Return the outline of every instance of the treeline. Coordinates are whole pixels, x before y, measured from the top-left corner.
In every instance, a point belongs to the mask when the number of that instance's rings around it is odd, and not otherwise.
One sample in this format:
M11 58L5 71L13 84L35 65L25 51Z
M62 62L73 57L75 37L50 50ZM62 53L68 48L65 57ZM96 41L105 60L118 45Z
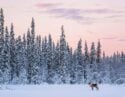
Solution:
M14 27L12 23L11 26L9 30L7 29L9 28L4 26L4 20L3 9L1 9L0 12L0 83L3 84L39 84L43 83L56 84L79 84L91 82L106 83L124 83L125 81L125 55L123 52L119 53L118 52L113 54L113 56L105 56L105 54L101 49L101 44L99 40L96 48L94 41L91 45L91 47L89 51L87 44L87 40L86 42L85 40L84 47L81 39L78 41L77 48L74 50L69 46L64 32L64 28L62 25L61 30L60 40L56 43L52 39L51 35L46 36L48 37L40 38L42 37L38 35L35 35L35 23L33 17L31 22L31 26L28 30L27 33L22 36L18 36L16 39L15 36Z

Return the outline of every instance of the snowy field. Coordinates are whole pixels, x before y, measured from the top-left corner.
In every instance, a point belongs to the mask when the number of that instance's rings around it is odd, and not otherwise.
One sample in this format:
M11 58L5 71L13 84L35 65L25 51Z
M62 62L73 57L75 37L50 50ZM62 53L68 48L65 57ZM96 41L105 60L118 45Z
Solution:
M7 86L3 85L5 86L1 86L0 91L0 97L125 97L125 85L116 86L110 85L100 85L99 88L101 89L92 91L88 85L5 85Z

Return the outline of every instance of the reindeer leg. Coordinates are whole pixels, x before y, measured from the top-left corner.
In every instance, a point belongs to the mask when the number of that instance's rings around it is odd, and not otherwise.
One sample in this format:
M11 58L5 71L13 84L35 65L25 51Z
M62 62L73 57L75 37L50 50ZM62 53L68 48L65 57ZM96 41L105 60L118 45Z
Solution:
M92 89L93 91L93 86Z
M99 90L98 86L97 85L96 89Z

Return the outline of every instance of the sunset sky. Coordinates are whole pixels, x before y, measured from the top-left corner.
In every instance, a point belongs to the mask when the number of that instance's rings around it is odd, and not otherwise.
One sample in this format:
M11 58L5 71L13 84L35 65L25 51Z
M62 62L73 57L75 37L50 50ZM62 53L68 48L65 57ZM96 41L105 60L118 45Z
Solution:
M89 45L94 41L96 44L99 39L100 39L102 44L102 49L109 55L116 51L125 51L125 0L0 0L0 7L4 9L5 21L5 25L9 26L10 27L11 22L13 22L16 35L22 35L22 34L27 32L28 27L30 27L30 25L32 17L34 17L36 26L36 34L40 34L43 38L46 34L47 35L50 33L55 41L59 40L60 35L60 31L61 25L65 25L64 26L66 37L66 39L73 48L76 48L77 43L80 38L82 38L83 44L84 46L84 42L86 39Z

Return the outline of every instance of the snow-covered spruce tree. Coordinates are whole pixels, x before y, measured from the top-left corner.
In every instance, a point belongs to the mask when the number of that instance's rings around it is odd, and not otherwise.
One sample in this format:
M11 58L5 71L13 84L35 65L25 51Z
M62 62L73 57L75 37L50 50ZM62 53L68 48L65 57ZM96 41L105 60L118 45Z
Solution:
M28 28L27 35L27 67L26 65L27 71L27 80L30 85L31 81L31 76L32 78L31 71L32 67L31 62L31 52L32 54L31 49L31 34L29 29Z
M28 58L28 83L31 84L37 84L37 79L38 75L37 77L38 71L38 64L36 64L36 60L35 56L36 52L35 39L35 23L33 18L32 17L31 27L31 31L29 32L28 30L28 35L29 33L28 38L29 43L30 44L26 45L30 47L27 47L28 55L29 55Z
M35 62L37 65L38 69L37 76L36 74L37 78L36 76L37 83L41 83L42 78L41 77L41 67L42 63L41 59L42 51L41 53L42 48L41 50L41 43L42 45L41 40L41 36L37 36L35 46L36 46L36 50L35 59L36 61Z
M110 76L109 75L110 79L109 77L111 84L112 82L112 76L113 72L112 74L113 70L112 65L113 60L112 62L112 56L108 57L110 56L106 56L106 59L105 64L108 64L109 68L109 72Z
M15 59L16 63L15 70L15 76L16 74L15 79L15 83L18 82L19 82L20 72L21 66L23 65L22 62L22 47L21 36L17 36L19 37L15 40L15 52L16 58L15 56L16 60Z
M52 81L53 75L53 59L52 61L53 57L53 44L52 39L50 34L48 37L47 50L47 65L48 71L47 82L51 84L55 82Z
M55 48L55 50L53 49L54 50L53 53L53 58L54 68L53 66L54 74L54 79L53 79L56 84L60 84L61 83L60 74L60 68L59 70L60 66L60 46L58 41Z
M4 45L4 20L3 9L1 7L0 12L0 83L2 83L3 76L4 68L4 61L3 57Z
M3 9L0 9L0 64L2 64L2 55L1 57L2 53L4 44L4 20Z
M92 42L90 54L90 71L91 71L89 75L90 77L89 81L90 79L90 82L98 82L98 74L97 70L96 57L96 53L95 46L94 42Z
M6 26L5 33L4 45L3 54L3 59L4 59L3 63L3 67L2 78L3 78L2 83L8 83L9 82L10 74L9 76L10 68L10 49L9 38L9 34L8 29Z
M99 74L100 83L104 83L102 84L106 83L107 84L108 83L109 85L111 81L110 80L110 69L109 58L105 56L105 52L103 50L103 55L102 64L100 70L101 72Z
M65 37L63 25L62 24L61 30L60 43L60 69L59 67L60 71L60 76L62 83L66 83L67 71L66 72L67 68L66 70L67 66L67 61L66 63L67 59L65 58L67 58L66 54L67 56L67 49Z
M112 61L110 63L111 67L110 74L111 82L115 84L120 84L125 82L125 76L124 72L125 66L123 62L121 60L121 54L120 56L119 52L115 53L114 53L112 57Z
M10 35L10 70L11 68L10 73L10 82L14 82L13 81L16 75L15 76L16 73L14 72L16 72L15 68L16 70L15 66L16 68L16 60L15 47L15 43L14 30L13 24L11 24Z
M68 53L67 57L68 61L67 59L68 65L68 69L67 67L68 71L68 77L67 75L68 79L67 81L69 85L69 82L71 84L75 83L73 81L73 73L71 72L75 72L73 70L74 66L73 61L73 57L72 48L69 47L68 42L67 44L67 51L68 51L67 55Z
M3 45L4 41L4 20L3 9L1 7L0 12L0 44Z
M22 64L23 64L21 68L20 78L20 82L25 84L27 81L27 75L26 77L27 69L27 62L28 64L27 59L28 61L27 56L27 43L25 34L23 35L22 46Z
M88 50L87 41L85 41L84 52L84 63L85 67L84 72L84 83L87 83L88 81L88 74L90 70L89 65L89 54Z
M72 65L71 66L72 62L72 53L70 48L67 42L66 56L66 60L67 58L66 63L66 75L67 73L66 78L66 83L69 84L70 84L71 78L70 77Z
M92 42L90 54L90 64L94 64L96 61L96 53L95 46L94 42Z
M45 37L42 41L42 49L41 62L42 63L41 66L41 70L42 82L47 82L48 71L47 64L47 38Z
M119 71L119 65L120 65L118 61L118 58L117 53L114 53L112 57L110 62L111 66L110 74L111 82L114 83L115 83L115 82L118 78L118 73L119 75L118 69ZM114 75L115 75L115 76L114 77Z
M102 61L101 54L101 46L100 39L97 44L96 55L96 60L97 68L98 76L99 76L102 71L103 70L101 64L102 66L102 62L100 61ZM101 84L101 77L98 77L99 84L100 82Z
M119 57L120 61L119 68L119 82L121 79L121 85L123 81L124 84L125 82L125 53L122 51Z
M97 46L97 50L95 51L97 51L96 55L97 55L96 61L97 63L101 63L101 44L99 39Z
M24 46L22 40L21 41L21 36L17 36L19 37L16 39L15 49L16 59L16 64L15 69L16 67L15 71L16 69L15 73L16 73L15 79L15 83L24 83L26 79L25 75L26 77L25 65L24 58L26 58L24 50Z
M124 63L125 63L125 55L123 51L121 53L121 62Z
M70 83L72 84L76 84L77 82L77 51L75 50L73 54L72 59L73 62L71 66L72 66L71 69L71 74L70 75L71 79Z
M58 84L58 75L57 75L57 67L58 65L56 64L56 60L55 59L56 59L55 54L56 54L56 47L54 42L52 42L52 66L51 67L52 67L52 72L51 72L52 74L51 75L52 75L51 80L52 83L51 84L55 84L55 83ZM57 65L57 66L56 66Z
M39 83L43 83L43 82L46 82L46 75L45 74L47 74L47 71L46 70L47 69L47 64L45 64L46 63L46 60L45 57L46 57L46 54L44 53L43 52L46 50L47 42L46 42L46 46L45 46L45 40L43 40L41 39L41 36L38 36L37 42L36 43L37 44L37 57L38 57L37 64L38 64L39 68L38 68L38 80L39 80ZM44 46L45 46L45 49ZM38 42L38 43L37 42ZM45 55L45 56L44 55ZM46 68L46 69L45 68ZM46 72L46 73L45 73Z
M84 72L85 66L84 68L83 60L82 47L82 40L80 39L77 46L77 62L76 67L77 65L76 69L77 67L77 76L76 77L78 78L76 79L78 84L80 84L84 82Z

